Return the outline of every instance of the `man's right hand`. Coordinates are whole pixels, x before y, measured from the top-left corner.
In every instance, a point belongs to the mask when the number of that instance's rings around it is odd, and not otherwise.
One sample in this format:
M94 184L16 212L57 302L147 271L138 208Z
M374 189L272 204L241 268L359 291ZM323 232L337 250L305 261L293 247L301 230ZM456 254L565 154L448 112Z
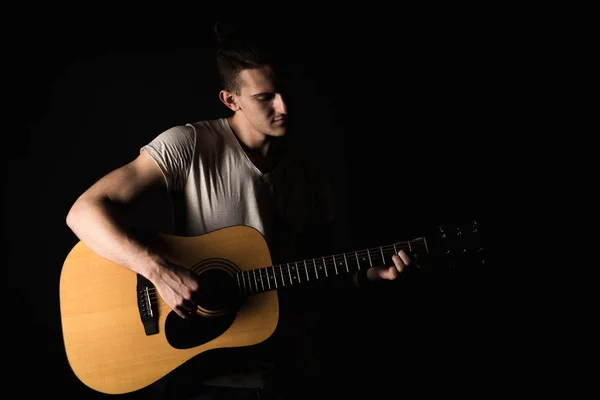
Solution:
M168 261L163 261L157 273L152 276L150 280L152 281L162 299L182 318L186 318L196 312L197 308L197 304L194 300L198 293L199 287L197 276L194 272L186 268Z

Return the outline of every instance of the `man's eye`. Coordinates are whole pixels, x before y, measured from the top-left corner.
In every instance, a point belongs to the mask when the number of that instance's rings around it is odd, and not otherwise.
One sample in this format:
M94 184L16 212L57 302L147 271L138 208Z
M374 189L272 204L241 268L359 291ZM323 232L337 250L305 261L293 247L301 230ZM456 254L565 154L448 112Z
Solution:
M274 94L267 94L259 96L258 95L258 99L261 101L268 101L273 99L274 98Z

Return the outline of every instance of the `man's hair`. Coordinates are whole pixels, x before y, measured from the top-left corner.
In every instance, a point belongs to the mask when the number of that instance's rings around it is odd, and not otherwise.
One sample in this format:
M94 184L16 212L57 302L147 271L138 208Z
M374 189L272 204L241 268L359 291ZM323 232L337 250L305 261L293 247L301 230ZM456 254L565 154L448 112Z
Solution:
M270 51L266 37L258 28L250 28L237 23L228 23L219 21L214 26L217 44L216 53L216 61L217 69L221 82L222 88L239 94L241 88L242 82L240 74L243 70L259 68L266 65L274 66L275 62L272 51Z

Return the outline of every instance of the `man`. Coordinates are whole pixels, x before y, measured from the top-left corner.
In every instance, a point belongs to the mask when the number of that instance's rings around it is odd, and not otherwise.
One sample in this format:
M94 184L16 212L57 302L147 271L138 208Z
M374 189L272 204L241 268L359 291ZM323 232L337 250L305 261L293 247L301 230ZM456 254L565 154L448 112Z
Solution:
M222 87L218 97L231 113L227 117L176 126L163 132L142 148L137 158L104 176L82 194L74 203L67 216L67 224L82 242L100 255L145 277L154 284L161 298L182 318L189 318L196 308L195 297L199 290L195 274L189 269L178 265L142 243L122 220L120 210L158 189L167 192L172 203L174 233L187 236L199 235L233 225L249 225L260 231L267 241L275 259L292 260L304 254L298 246L302 237L315 239L314 232L324 233L322 229L310 230L311 226L321 227L332 221L333 214L321 176L290 147L287 138L290 128L290 116L286 95L286 81L275 52L261 46L269 43L262 40L250 40L249 32L217 23L216 30L218 42L217 61ZM402 251L393 257L393 265L370 268L361 276L355 275L350 278L356 287L369 280L395 279L412 260Z

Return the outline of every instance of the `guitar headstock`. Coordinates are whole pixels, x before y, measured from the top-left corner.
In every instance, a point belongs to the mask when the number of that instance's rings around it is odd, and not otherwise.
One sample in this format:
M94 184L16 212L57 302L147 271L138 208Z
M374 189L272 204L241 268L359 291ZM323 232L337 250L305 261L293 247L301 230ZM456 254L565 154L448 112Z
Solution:
M430 254L448 267L453 268L462 265L484 264L483 249L483 244L481 240L481 228L479 222L474 220L467 223L455 223L441 224L437 226L436 234L431 238L433 243L430 243Z

